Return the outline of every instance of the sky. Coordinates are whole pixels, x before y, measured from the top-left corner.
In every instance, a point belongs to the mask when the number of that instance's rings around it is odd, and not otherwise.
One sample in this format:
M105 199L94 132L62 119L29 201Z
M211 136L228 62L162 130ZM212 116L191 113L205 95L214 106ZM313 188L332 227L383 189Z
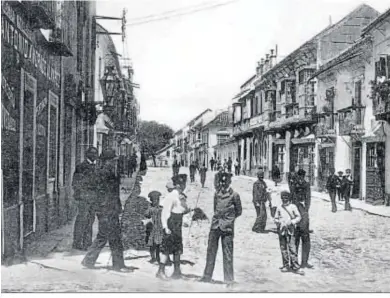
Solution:
M214 110L226 108L231 104L231 100L239 91L242 84L254 74L257 62L277 44L279 60L287 55L329 25L330 21L336 23L360 4L365 3L382 13L390 7L389 0L368 0L364 1L350 0L205 0L113 0L108 1L97 1L97 15L121 17L123 8L127 9L127 25L139 21L137 19L152 15L159 15L168 11L186 11L221 3L228 4L186 15L154 22L126 26L126 42L124 46L120 36L113 36L118 52L123 53L131 59L135 71L134 80L141 87L135 92L140 105L140 119L145 120L152 120L169 125L176 131L207 108ZM116 21L99 21L102 25L112 32L120 32L122 23Z

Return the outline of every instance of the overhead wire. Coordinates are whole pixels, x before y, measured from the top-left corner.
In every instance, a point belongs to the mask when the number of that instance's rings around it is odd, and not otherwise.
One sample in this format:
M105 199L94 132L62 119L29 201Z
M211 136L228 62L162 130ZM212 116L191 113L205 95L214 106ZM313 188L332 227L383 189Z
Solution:
M161 17L158 17L154 19L141 21L131 23L125 25L127 26L135 26L149 23L154 22L166 20L177 17L185 16L186 15L190 15L199 12L214 9L223 6L225 6L241 0L230 0L232 1L227 1L225 2L196 9L191 10L186 12L175 14L167 16L162 15Z

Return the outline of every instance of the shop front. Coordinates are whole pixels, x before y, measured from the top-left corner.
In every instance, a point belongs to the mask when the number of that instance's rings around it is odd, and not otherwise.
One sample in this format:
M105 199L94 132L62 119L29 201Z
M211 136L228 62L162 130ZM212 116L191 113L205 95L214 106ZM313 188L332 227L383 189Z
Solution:
M302 169L306 171L306 178L310 183L310 185L314 186L315 180L315 139L313 134L312 134L298 138L291 138L290 159L290 169L296 169L294 170Z

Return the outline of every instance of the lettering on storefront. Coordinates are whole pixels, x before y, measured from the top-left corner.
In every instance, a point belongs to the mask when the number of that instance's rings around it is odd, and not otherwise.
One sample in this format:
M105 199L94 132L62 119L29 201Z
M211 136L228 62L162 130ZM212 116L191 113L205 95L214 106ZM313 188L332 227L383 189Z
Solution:
M37 116L41 114L42 110L43 111L46 106L48 101L47 102L47 97L45 97L38 105L36 109L36 112Z
M8 111L4 106L2 103L2 109L1 107L2 113L2 127L3 129L16 132L17 128L15 119L13 119Z
M5 77L3 75L2 78L2 87L7 96L10 103L13 109L14 107L15 109L15 97L13 91L13 90L9 85Z
M15 27L14 23L13 23L6 17L2 17L2 37L3 41L13 47L17 51L26 59L32 63L45 77L51 81L58 87L60 86L60 73L52 60L51 62L47 56L47 55L42 54L41 51L36 48L19 27Z

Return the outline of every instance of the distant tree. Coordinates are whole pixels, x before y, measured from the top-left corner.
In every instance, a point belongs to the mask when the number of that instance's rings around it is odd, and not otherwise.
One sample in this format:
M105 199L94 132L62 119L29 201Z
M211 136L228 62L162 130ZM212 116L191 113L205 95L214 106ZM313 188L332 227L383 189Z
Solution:
M139 125L138 134L139 139L142 149L147 156L152 157L154 165L156 167L156 152L164 147L169 144L169 140L173 137L174 132L172 128L167 125L159 123L155 121L141 121Z

